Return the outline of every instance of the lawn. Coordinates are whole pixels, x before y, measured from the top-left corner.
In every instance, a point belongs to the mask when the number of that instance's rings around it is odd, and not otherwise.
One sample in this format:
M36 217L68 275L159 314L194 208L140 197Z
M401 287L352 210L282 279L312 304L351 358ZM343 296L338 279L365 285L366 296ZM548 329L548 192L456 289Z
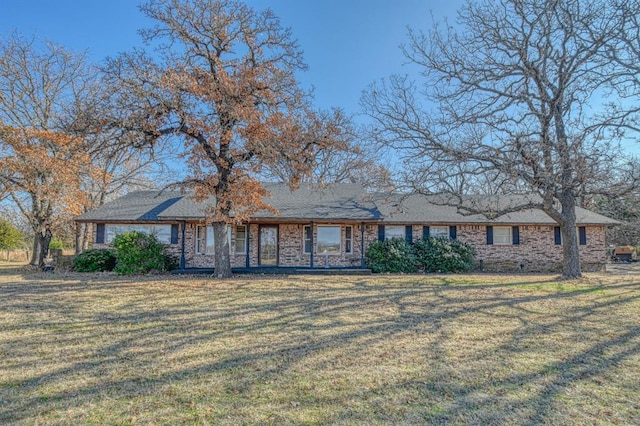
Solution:
M574 283L540 275L352 276L239 277L221 282L207 277L146 277L128 278L96 274L47 274L0 268L0 424L280 424L640 424L640 275L594 274Z

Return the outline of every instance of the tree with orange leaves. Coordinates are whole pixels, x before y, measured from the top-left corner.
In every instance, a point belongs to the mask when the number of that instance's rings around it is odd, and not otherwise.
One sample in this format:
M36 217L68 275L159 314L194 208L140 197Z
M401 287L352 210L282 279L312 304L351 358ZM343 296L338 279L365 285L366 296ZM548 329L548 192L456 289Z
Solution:
M226 229L228 224L244 221L257 210L271 208L262 201L267 193L256 177L264 167L284 159L294 166L291 182L294 187L302 175L309 173L316 150L340 145L342 115L334 110L329 121L323 119L309 108L309 95L301 90L295 78L295 72L307 68L302 59L302 53L289 30L281 26L278 18L269 10L258 12L235 0L151 0L140 9L157 23L156 27L140 32L148 45L155 48L153 56L139 50L121 56L109 63L108 72L123 89L117 96L122 109L131 112L121 125L136 136L134 144L153 144L160 140L173 139L183 147L182 155L190 169L190 176L180 183L182 187L192 189L199 200L211 200L208 219L213 225L214 233L216 275L223 278L231 275L229 248Z
M91 71L82 55L73 54L52 43L40 44L13 34L0 41L0 194L6 194L26 218L35 235L31 263L42 265L56 215L63 211L80 213L86 197L80 189L82 179L90 177L95 171L91 163L90 151L83 136L77 129L77 121L86 99L92 92L92 81L96 73Z

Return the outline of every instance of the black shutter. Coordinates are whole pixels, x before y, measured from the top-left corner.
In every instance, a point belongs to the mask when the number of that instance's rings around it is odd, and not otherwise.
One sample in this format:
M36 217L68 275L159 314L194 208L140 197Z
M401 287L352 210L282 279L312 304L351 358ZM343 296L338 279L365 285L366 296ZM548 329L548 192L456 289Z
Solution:
M96 227L96 237L95 242L99 244L103 244L105 240L105 224L97 224Z
M423 226L423 234L422 238L424 239L428 239L430 235L430 230L429 226Z
M405 225L405 237L407 242L411 244L413 241L413 228L411 225L407 225L406 227Z
M378 241L384 241L385 239L385 226L383 225L378 225Z
M559 226L555 226L557 227L554 227L554 241L555 245L560 245L562 244L561 229Z
M586 245L587 243L586 231L586 227L582 226L578 228L579 232L579 244L582 245Z
M178 244L178 225L176 224L172 224L171 227L171 238L170 243L173 244Z
M487 245L493 245L493 226L486 226L486 237Z
M512 229L512 241L513 245L519 245L520 243L519 227L517 226L513 226Z
M453 240L455 240L457 237L457 226L449 226L449 238Z

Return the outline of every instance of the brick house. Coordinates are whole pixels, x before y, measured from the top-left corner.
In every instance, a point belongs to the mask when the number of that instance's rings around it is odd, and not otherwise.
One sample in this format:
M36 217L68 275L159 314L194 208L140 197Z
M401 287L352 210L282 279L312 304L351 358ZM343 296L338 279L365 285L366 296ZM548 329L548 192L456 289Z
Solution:
M229 227L232 268L364 268L366 247L373 241L392 238L406 238L409 242L431 235L447 236L475 245L478 261L487 270L555 271L560 269L562 258L562 245L559 229L551 218L540 210L526 210L507 214L492 220L477 214L461 214L456 207L444 205L434 198L422 195L403 196L388 194L368 194L357 184L340 184L318 187L303 185L294 192L285 184L266 184L271 196L265 200L279 212L262 211L252 216L250 222ZM206 203L197 203L188 195L170 191L136 191L76 218L80 222L93 223L94 248L107 247L118 233L134 230L155 234L180 259L180 269L212 268L214 263L212 228L206 224ZM577 212L581 260L584 271L603 269L606 262L605 229L618 223L614 220L578 207ZM515 197L498 197L500 203L517 201Z

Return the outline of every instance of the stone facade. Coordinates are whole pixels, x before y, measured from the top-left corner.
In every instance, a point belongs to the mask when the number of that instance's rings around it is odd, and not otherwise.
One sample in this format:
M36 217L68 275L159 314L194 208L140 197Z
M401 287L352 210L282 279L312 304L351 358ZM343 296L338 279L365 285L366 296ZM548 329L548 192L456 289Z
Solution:
M478 266L487 271L511 271L542 272L559 271L562 266L562 245L556 245L554 238L554 227L549 225L519 225L519 244L487 245L487 225L466 225L457 225L457 239L475 246ZM311 267L311 255L304 253L304 227L310 225L303 223L265 224L247 224L248 240L248 253L236 253L236 227L231 228L231 253L232 267L260 267L259 235L261 226L277 226L278 232L277 267ZM364 240L365 250L370 244L378 239L378 225L356 223L340 224L332 223L322 224L315 223L313 227L314 231L314 241L317 241L318 226L328 225L341 226L341 247L340 254L325 255L314 252L313 261L313 268L338 267L361 267L363 252L362 242L364 225ZM595 271L603 269L607 261L604 226L586 226L586 245L580 245L581 264L584 271ZM184 236L184 260L186 268L210 268L214 266L214 254L196 254L196 231L198 223L185 223ZM181 254L183 231L180 223L178 235L178 244L168 244L168 251L180 259ZM352 230L352 253L346 253L346 229L349 225ZM413 240L423 237L423 225L412 224ZM95 248L108 247L104 244L94 244Z

